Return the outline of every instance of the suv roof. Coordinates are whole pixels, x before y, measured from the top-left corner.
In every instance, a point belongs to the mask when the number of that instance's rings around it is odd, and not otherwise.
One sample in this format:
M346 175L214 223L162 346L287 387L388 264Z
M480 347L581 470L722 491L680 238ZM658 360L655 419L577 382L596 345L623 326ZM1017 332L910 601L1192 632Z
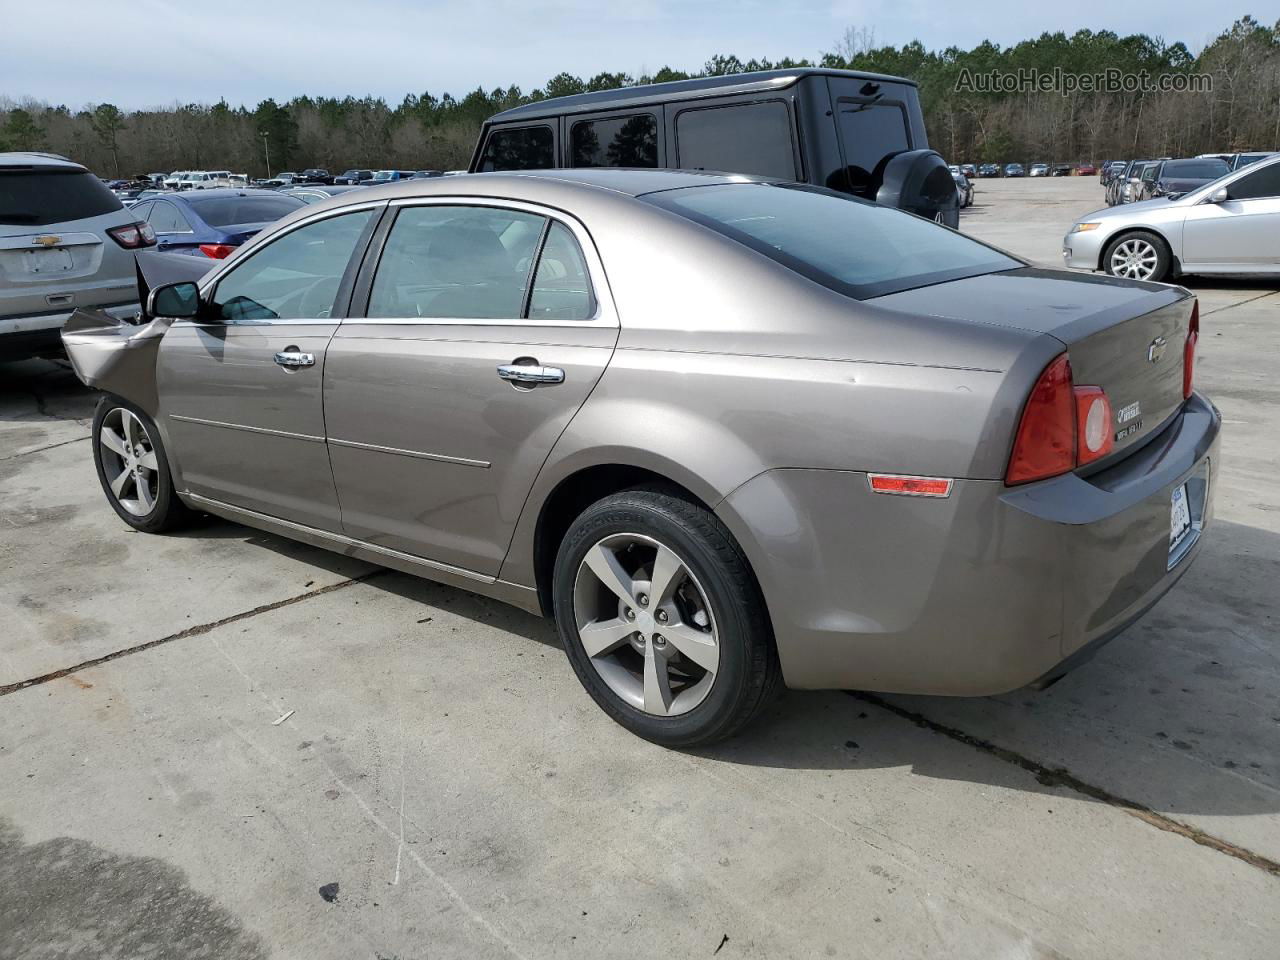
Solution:
M87 171L85 167L60 155L46 152L0 152L0 167L33 167Z
M488 122L493 123L558 116L562 114L602 110L674 99L691 99L701 95L709 96L783 89L808 76L827 76L904 84L917 86L915 81L899 77L856 71L816 68L761 71L620 88L566 96L515 107L492 116Z

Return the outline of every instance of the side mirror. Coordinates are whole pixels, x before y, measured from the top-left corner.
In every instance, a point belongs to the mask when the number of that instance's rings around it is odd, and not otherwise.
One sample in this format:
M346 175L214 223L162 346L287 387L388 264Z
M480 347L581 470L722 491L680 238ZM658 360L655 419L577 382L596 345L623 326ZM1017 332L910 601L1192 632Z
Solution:
M1216 190L1207 198L1207 202L1215 204L1223 203L1229 199L1229 194L1227 188L1221 187Z
M147 300L147 314L152 317L164 317L180 319L193 319L197 317L200 305L198 286L194 282L184 281L164 285L151 290Z

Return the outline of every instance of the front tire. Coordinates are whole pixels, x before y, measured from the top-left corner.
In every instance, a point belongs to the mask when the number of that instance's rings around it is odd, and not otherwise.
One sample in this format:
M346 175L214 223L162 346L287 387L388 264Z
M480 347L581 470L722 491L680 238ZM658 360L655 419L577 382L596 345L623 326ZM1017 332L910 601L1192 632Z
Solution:
M756 580L739 546L714 513L661 487L644 487L615 494L590 506L575 520L559 547L554 571L553 596L555 618L571 664L588 693L610 717L640 737L668 747L695 747L731 737L755 717L778 689L781 673L768 614Z
M92 435L95 467L104 492L117 515L134 529L148 533L159 533L179 528L189 523L194 514L176 495L168 461L155 422L137 406L121 398L108 395L99 400L93 420Z
M1168 245L1163 238L1149 231L1129 231L1113 239L1107 247L1103 257L1103 268L1108 274L1122 278L1157 282L1162 281L1169 275L1172 264L1172 255Z

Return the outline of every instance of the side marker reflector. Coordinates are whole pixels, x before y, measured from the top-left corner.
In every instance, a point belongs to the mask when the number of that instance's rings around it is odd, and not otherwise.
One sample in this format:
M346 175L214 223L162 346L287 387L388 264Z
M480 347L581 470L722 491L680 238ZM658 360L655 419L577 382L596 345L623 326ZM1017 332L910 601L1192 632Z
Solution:
M952 479L896 475L868 474L871 490L876 493L945 498L950 494L953 484Z

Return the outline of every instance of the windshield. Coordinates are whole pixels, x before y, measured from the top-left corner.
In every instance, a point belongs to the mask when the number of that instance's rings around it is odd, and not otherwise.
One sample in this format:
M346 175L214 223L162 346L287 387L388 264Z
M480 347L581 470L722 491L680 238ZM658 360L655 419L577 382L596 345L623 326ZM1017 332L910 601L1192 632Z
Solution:
M1215 179L1229 172L1229 167L1224 161L1218 160L1178 160L1165 162L1161 177L1177 179Z
M828 190L805 185L747 183L667 190L640 198L718 232L831 289L860 300L959 278L1020 268L1024 264L955 231L907 213Z
M271 196L245 196L202 198L193 198L189 201L199 216L210 226L221 227L232 225L268 222L282 217L303 205L302 201L286 195Z
M387 171L379 171L374 175L373 179L379 181L384 181L392 179L393 175L393 171Z

